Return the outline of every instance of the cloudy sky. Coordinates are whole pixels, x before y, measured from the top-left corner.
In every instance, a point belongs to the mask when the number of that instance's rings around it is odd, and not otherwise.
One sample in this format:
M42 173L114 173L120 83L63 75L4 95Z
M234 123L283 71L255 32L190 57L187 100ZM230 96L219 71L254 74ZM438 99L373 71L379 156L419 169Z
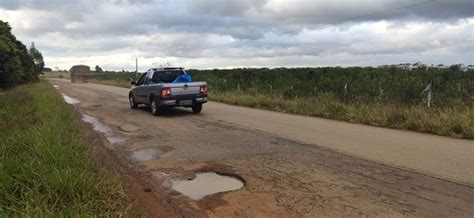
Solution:
M65 0L0 0L0 19L9 22L15 35L25 44L34 41L45 57L47 66L68 69L75 64L99 65L106 70L134 70L136 57L142 70L168 62L172 65L190 68L270 67L329 66L370 66L420 61L429 64L452 64L457 63L474 64L474 4L471 0L278 0Z

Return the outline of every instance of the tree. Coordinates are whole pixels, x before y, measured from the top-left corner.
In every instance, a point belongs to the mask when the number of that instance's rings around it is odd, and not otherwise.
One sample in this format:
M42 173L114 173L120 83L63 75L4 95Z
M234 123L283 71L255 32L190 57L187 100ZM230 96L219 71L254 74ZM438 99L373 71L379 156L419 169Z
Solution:
M96 64L95 69L96 73L102 73L103 72L102 68L97 65Z
M26 46L16 39L16 38L11 32L11 28L8 23L0 20L0 88L9 88L17 85L22 84L33 81L38 80L38 74L35 70L35 64L32 57L28 53Z
M36 73L41 73L43 69L45 64L44 63L43 57L41 52L35 48L35 46L34 42L32 42L28 52L29 54L32 58L35 66L34 67Z

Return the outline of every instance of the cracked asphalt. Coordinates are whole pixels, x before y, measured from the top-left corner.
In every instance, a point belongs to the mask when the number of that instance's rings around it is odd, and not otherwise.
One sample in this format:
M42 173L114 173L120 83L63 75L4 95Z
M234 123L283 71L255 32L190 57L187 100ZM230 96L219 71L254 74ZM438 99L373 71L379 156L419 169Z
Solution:
M244 217L297 217L384 216L472 217L474 210L474 188L471 184L436 178L428 174L389 165L339 152L333 149L284 136L275 132L268 132L258 128L250 128L235 121L232 113L228 113L229 119L213 118L206 111L206 104L202 114L196 115L185 109L174 109L159 117L153 117L145 106L135 111L129 108L126 89L92 84L72 84L63 80L49 80L59 87L58 91L81 100L76 106L80 112L97 118L114 130L114 134L126 140L124 144L116 145L113 149L129 154L140 149L154 147L160 149L160 156L155 159L144 161L138 161L127 155L120 157L122 161L128 163L130 167L149 176L153 192L161 201L170 214L175 216ZM199 171L211 171L237 176L245 181L245 187L241 190L211 195L199 201L195 201L171 189L171 180L178 178L191 178ZM124 131L123 125L133 131Z

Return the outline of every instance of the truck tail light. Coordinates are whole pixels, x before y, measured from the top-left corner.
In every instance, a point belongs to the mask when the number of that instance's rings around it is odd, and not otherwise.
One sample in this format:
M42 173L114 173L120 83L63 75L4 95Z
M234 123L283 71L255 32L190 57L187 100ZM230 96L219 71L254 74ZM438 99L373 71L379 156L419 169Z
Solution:
M207 95L208 93L208 89L207 85L201 85L200 88L200 93L204 95Z
M161 90L161 97L166 97L171 95L171 91L170 87L163 87Z

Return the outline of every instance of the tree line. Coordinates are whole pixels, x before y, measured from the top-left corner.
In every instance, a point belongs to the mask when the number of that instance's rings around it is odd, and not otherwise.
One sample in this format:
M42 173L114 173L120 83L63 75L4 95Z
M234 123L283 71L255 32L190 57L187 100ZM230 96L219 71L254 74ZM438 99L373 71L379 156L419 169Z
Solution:
M42 71L44 67L44 61L41 52L35 48L34 43L32 43L29 49L12 34L10 25L6 22L0 20L0 89L5 89L30 82L39 80L39 75Z

